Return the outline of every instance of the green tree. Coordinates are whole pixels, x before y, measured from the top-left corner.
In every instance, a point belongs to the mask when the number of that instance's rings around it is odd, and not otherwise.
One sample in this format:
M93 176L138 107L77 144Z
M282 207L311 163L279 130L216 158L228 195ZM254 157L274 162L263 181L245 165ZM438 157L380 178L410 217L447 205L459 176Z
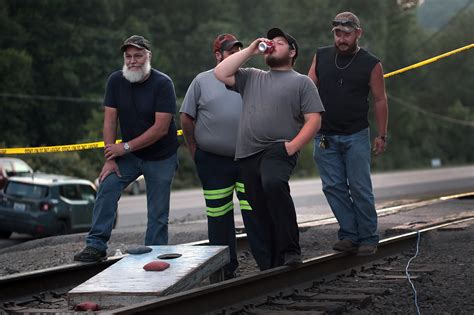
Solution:
M386 73L468 44L466 31L471 29L473 10L466 0L458 0L453 4L443 2L443 6L451 8L449 18L439 19L435 9L440 0L428 0L423 3L424 20L443 21L434 33L430 25L418 24L420 8L406 9L395 0L383 1L363 0L357 1L301 0L297 2L286 0L263 1L171 0L87 0L78 2L69 0L0 0L0 41L0 70L3 75L0 79L0 147L14 147L64 144L102 140L103 109L100 105L108 75L122 67L123 60L120 46L123 40L134 33L150 38L153 48L152 66L168 74L173 79L179 101L183 98L190 83L197 74L214 66L212 43L217 34L227 32L236 34L245 46L272 27L280 27L297 37L300 48L295 70L306 74L317 47L332 45L331 20L339 11L354 11L361 20L364 33L360 43L380 58ZM469 50L409 72L386 79L390 107L389 130L389 147L387 153L373 159L374 170L427 167L432 156L441 157L444 164L473 163L473 106L474 54ZM38 170L95 178L103 164L103 150L97 150L20 157L30 161ZM180 166L175 179L175 188L198 184L193 163L183 145L179 151ZM302 150L295 176L313 176L315 172L311 144ZM254 57L244 65L266 68L261 57ZM376 125L371 113L371 127ZM459 3L465 6L459 11Z

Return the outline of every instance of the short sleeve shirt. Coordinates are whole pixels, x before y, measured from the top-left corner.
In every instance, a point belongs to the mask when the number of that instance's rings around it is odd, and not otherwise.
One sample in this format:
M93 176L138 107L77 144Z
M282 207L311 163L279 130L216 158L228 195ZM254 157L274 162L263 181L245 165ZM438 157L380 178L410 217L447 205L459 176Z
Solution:
M195 122L194 136L198 147L202 150L216 154L230 157L234 157L237 139L237 134L240 116L242 109L242 100L240 94L227 89L223 83L215 78L214 69L198 74L190 85L183 102L180 112L185 113L192 117Z
M314 82L308 77L293 70L281 71L272 70L268 71L252 68L240 68L235 75L235 85L230 88L242 94L243 108L239 128L236 152L236 158L245 158L260 152L273 143L291 141L300 131L304 123L304 114L324 112L324 108Z
M117 71L111 74L108 80L103 105L117 109L123 141L129 141L141 135L155 123L155 112L175 114L176 110L176 98L172 80L165 74L152 68L149 78L145 81L141 83L131 83L123 77L122 71ZM178 145L176 124L173 117L168 129L168 133L156 142L149 146L131 153L144 160L159 160L167 158L177 152Z

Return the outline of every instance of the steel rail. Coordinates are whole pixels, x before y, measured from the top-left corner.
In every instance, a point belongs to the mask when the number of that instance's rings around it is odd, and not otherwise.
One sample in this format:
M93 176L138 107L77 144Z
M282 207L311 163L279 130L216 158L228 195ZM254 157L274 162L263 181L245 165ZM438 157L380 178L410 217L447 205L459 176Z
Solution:
M205 287L191 290L116 309L110 313L117 314L198 314L214 312L250 301L254 300L259 297L267 296L279 291L284 291L288 288L304 285L341 272L412 249L416 242L418 236L446 226L474 220L474 217L460 220L441 224L420 230L385 239L380 242L377 253L371 256L358 256L354 254L340 253L329 254L307 260L302 265L295 267L280 267L258 273L219 283L209 285Z
M19 275L4 276L0 278L0 301L6 301L29 295L32 292L40 292L57 290L62 288L66 288L79 282L86 280L109 267L120 259L116 257L110 257L102 263L92 263L76 264L56 267L35 271L23 273Z

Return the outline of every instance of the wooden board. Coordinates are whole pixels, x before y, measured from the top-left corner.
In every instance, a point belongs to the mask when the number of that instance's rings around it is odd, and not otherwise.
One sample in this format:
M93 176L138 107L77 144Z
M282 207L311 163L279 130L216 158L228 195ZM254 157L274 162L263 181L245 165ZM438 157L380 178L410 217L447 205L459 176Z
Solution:
M217 271L221 270L230 260L228 246L200 246L177 245L173 246L151 246L152 252L139 255L128 255L110 267L68 292L68 302L70 306L86 301L91 301L99 304L101 308L118 307L142 302L152 298L182 291L193 287ZM160 259L170 264L169 268L163 271L145 271L142 267L150 261L158 260L158 256L171 253L177 253L183 256L173 259Z

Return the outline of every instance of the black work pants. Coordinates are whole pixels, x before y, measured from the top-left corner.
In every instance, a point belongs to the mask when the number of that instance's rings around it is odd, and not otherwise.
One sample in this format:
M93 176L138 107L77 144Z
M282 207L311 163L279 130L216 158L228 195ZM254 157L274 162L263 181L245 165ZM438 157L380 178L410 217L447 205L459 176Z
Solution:
M266 250L262 240L262 234L256 220L256 215L248 203L238 164L233 157L229 157L218 155L196 148L195 159L196 169L202 185L206 204L206 211L208 222L208 234L210 245L228 245L230 254L230 263L223 268L227 276L232 275L238 266L236 250L236 241L234 217L234 209L233 196L235 192L239 201L242 217L252 253L259 267L264 266L265 262L260 261L258 258L267 256L262 251Z
M277 267L283 265L286 254L301 254L299 243L299 232L297 223L295 207L290 193L289 180L298 158L297 154L292 156L288 156L284 143L280 142L271 145L263 151L249 157L241 159L239 161L242 176L246 189L248 201L255 212L257 216L258 222L263 232L267 250L266 264L262 270Z

